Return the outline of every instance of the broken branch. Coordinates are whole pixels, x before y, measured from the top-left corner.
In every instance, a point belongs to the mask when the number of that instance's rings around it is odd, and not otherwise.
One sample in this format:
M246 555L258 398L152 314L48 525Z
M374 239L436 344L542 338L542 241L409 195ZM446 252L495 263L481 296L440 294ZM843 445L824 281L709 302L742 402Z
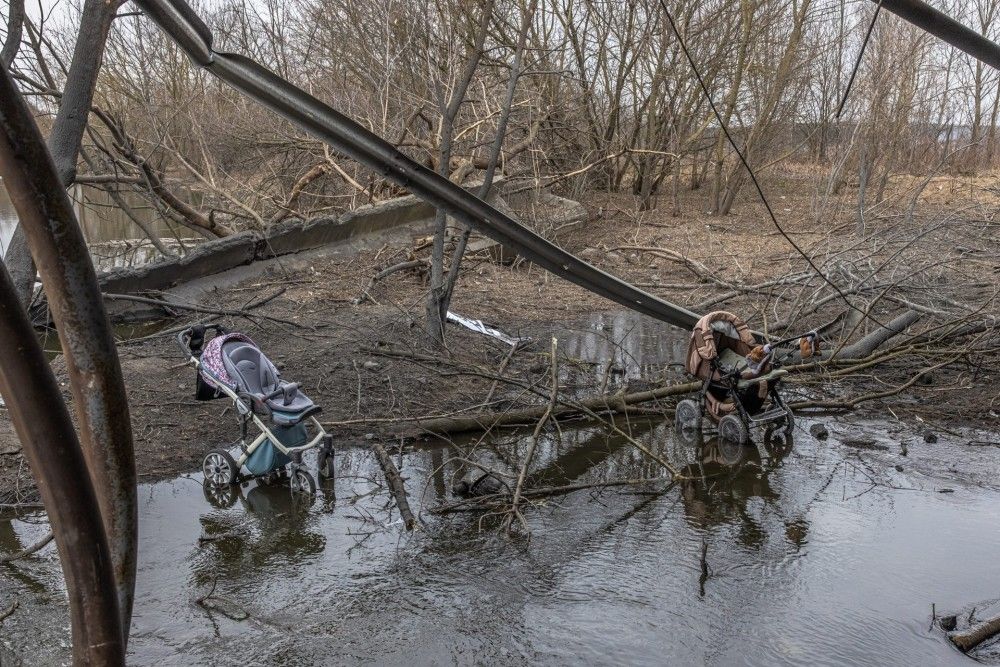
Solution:
M399 471L381 444L376 442L371 445L385 476L407 530L412 531L416 525L416 520L409 506L408 500L404 485Z

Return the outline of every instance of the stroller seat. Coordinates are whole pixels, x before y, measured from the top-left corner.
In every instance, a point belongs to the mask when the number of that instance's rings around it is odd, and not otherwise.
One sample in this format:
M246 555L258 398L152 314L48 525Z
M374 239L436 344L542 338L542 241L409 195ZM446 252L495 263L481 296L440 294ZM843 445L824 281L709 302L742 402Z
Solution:
M752 378L738 380L737 387L740 389L745 389L761 383L766 383L786 375L788 371L783 369L771 369L768 373L756 376ZM727 367L742 371L748 367L748 363L746 357L740 355L731 349L726 348L721 351L719 355L720 362Z
M275 421L279 423L295 423L307 415L302 413L315 414L318 410L313 401L298 389L297 385L282 381L276 368L258 348L243 341L236 340L226 342L222 347L223 362L231 378L235 380L240 390L261 401L272 411ZM281 389L282 393L272 398L265 398Z
M778 386L786 371L778 368L771 345L759 345L753 333L742 319L727 311L714 311L701 318L692 331L685 367L689 374L701 380L702 386L697 399L685 399L678 402L675 415L678 428L701 427L703 417L708 416L718 425L720 437L745 445L749 440L751 426L771 428L782 423L787 434L794 428L794 416L781 397Z

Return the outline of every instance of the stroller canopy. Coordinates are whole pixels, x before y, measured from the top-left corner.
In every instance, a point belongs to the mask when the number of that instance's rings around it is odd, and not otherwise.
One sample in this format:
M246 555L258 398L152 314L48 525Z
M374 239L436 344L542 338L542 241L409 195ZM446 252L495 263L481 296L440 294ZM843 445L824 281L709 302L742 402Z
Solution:
M749 353L756 344L754 337L746 323L737 316L727 311L714 311L701 318L693 329L686 361L686 370L691 374L702 378L711 376L711 361L719 358L725 350L731 350L742 357Z
M298 390L298 385L282 381L278 370L249 337L244 334L235 332L213 337L205 347L200 358L200 373L204 382L214 389L221 383L233 391L246 393L264 402L270 409L290 416L287 420L276 412L273 416L277 423L293 423L297 421L292 415L302 416L305 412L318 410L312 400ZM280 390L280 395L272 395Z
M238 387L237 380L229 374L223 354L223 345L232 342L240 342L248 344L256 348L255 344L249 336L236 332L213 337L205 346L200 358L200 362L203 369L209 372L202 372L202 377L209 386L217 388L219 381L235 391Z

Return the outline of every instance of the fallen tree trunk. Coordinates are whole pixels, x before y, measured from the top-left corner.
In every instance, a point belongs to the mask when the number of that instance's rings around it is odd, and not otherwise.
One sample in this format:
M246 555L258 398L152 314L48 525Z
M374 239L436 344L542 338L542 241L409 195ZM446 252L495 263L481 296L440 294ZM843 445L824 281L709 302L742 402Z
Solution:
M877 349L889 340L903 332L923 315L917 311L909 310L898 316L884 326L874 331L855 343L841 349L837 356L851 358L860 358L869 356Z
M932 342L938 343L989 331L1000 328L1000 320L993 316L987 314L982 321L965 324L956 324L950 328L944 327L938 327L927 332L914 336L906 341L906 343L921 344Z
M499 412L485 412L462 416L436 417L417 422L416 427L425 432L436 434L451 434L469 431L481 431L500 426L508 426L535 423L547 412L549 406L544 405ZM551 414L553 418L584 414L583 408L595 411L605 411L615 413L627 412L630 406L696 391L703 385L699 382L690 382L631 394L621 394L610 396L601 396L577 401L578 407L571 405L560 405L551 410Z
M407 494L399 471L382 445L376 442L371 445L385 476L407 530L412 531L416 525L416 520L409 506Z
M956 647L967 653L978 645L990 638L1000 633L1000 616L996 616L969 628L959 631L954 631L948 634L949 638Z

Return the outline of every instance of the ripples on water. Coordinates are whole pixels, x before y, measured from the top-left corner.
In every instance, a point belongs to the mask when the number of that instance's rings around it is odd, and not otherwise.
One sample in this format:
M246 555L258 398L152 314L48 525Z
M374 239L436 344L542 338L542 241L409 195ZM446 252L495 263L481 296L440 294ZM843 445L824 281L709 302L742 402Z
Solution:
M480 514L426 515L427 527L413 536L402 533L376 464L364 448L345 447L339 452L335 502L328 489L307 509L293 503L286 489L249 485L219 508L207 503L199 480L187 477L140 487L140 567L130 664L397 664L456 663L739 664L956 664L969 662L929 627L930 604L952 612L1000 591L996 451L948 443L911 444L908 459L891 452L858 451L809 438L804 418L794 441L776 440L743 449L681 440L662 422L631 422L631 434L683 468L695 480L554 497L526 510L531 541L497 534L497 520L480 521ZM681 358L687 337L642 317L598 313L560 341L567 356L592 365L599 378L613 371L610 387L662 375L665 360ZM67 657L64 590L53 548L0 577L0 608L14 596L26 604L1 626L0 645L13 648L30 663L49 664ZM561 439L553 431L543 437L528 481L532 488L654 476L661 472L630 445L594 426L563 424ZM469 471L445 445L429 444L406 449L402 467L415 509L450 502L453 482ZM505 432L475 451L478 463L509 472L526 449L525 437ZM0 552L14 552L46 530L30 517L0 525ZM191 603L210 587L251 618L239 622ZM199 546L200 535L226 535ZM935 492L944 485L957 491L946 495Z
M706 477L654 494L665 486L562 496L528 511L531 542L498 535L491 523L480 533L477 514L429 517L427 529L413 536L400 535L383 493L365 496L379 477L377 466L360 448L341 451L336 503L323 495L307 510L293 504L286 488L247 486L227 509L207 505L198 481L185 478L141 487L141 563L130 662L137 664L513 663L728 664L942 664L968 662L928 627L931 601L941 610L958 608L999 589L997 511L1000 493L969 487L944 496L918 475L894 486L921 486L922 492L873 487L858 467L869 466L881 480L886 461L800 436L790 453L784 441L740 451L677 441L669 427L636 424L637 436ZM546 441L532 480L549 486L655 472L634 449L589 427ZM452 479L464 471L434 446L407 451L403 470L415 505L429 507L448 501ZM59 600L59 570L50 552L47 560L30 564L5 594ZM252 614L245 622L207 613L189 602L216 581L216 592ZM39 527L15 521L0 540L4 552L31 541ZM226 538L198 547L199 534L229 534ZM709 577L701 573L703 548Z

